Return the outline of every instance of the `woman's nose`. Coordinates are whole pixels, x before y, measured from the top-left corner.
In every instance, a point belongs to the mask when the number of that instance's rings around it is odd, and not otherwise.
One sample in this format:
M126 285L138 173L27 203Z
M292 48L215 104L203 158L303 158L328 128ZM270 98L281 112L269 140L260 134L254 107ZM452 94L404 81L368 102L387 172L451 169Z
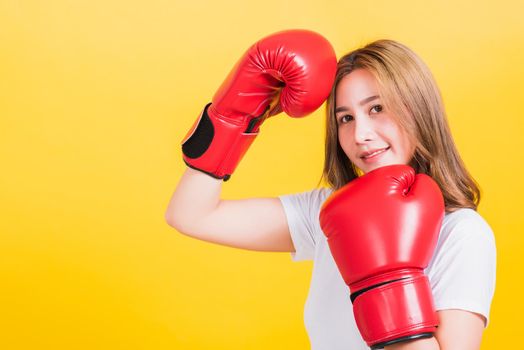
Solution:
M363 117L359 118L356 118L355 123L354 135L356 143L363 143L373 140L375 133L373 123L368 117Z

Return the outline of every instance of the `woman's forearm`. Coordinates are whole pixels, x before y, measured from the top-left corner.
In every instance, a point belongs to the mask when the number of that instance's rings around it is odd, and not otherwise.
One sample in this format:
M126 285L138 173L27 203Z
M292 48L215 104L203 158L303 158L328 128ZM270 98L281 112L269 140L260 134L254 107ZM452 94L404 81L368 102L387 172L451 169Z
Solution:
M435 337L430 338L422 339L406 342L404 342L385 347L385 350L441 350L438 342Z

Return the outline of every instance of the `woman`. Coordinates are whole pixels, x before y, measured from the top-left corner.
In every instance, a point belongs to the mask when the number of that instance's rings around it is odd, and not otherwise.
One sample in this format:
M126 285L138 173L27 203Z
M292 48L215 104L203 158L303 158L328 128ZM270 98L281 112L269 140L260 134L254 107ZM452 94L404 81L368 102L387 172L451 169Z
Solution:
M199 239L250 250L291 252L294 260L314 259L313 275L305 310L305 323L313 349L368 349L355 323L348 289L334 261L319 223L319 214L322 204L332 193L359 176L381 167L394 164L409 164L419 173L429 174L438 184L444 197L446 212L433 256L425 271L430 281L436 310L441 322L434 337L388 345L385 349L479 349L483 329L488 325L490 303L494 294L496 252L493 234L488 225L476 211L480 196L479 189L464 167L451 137L439 91L428 68L410 49L394 41L380 39L348 54L339 60L327 105L326 155L323 175L330 188L319 188L306 192L271 198L258 198L239 200L221 200L220 194L222 179L229 177L192 164L185 151L185 160L190 168L184 173L167 209L165 220L179 231ZM199 133L194 128L189 138Z

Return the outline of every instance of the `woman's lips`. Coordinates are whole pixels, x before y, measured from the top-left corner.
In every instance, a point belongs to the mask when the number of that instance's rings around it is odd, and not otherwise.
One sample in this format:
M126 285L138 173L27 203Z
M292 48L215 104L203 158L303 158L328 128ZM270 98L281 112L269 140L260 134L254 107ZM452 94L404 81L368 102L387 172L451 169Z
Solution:
M361 157L361 159L365 162L373 162L377 160L388 150L391 148L389 147L385 147L387 148L380 149L375 151L370 154Z

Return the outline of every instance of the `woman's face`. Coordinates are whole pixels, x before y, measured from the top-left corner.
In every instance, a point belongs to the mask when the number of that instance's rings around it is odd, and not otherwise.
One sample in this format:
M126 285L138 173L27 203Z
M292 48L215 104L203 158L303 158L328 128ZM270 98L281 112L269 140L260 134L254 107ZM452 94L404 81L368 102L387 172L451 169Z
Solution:
M379 94L378 85L373 75L365 69L357 69L342 78L337 87L335 99L336 100L335 111L338 127L338 137L340 145L350 160L361 170L365 173L382 166L396 164L409 164L414 152L414 146L405 133L399 126L391 114L383 105Z

